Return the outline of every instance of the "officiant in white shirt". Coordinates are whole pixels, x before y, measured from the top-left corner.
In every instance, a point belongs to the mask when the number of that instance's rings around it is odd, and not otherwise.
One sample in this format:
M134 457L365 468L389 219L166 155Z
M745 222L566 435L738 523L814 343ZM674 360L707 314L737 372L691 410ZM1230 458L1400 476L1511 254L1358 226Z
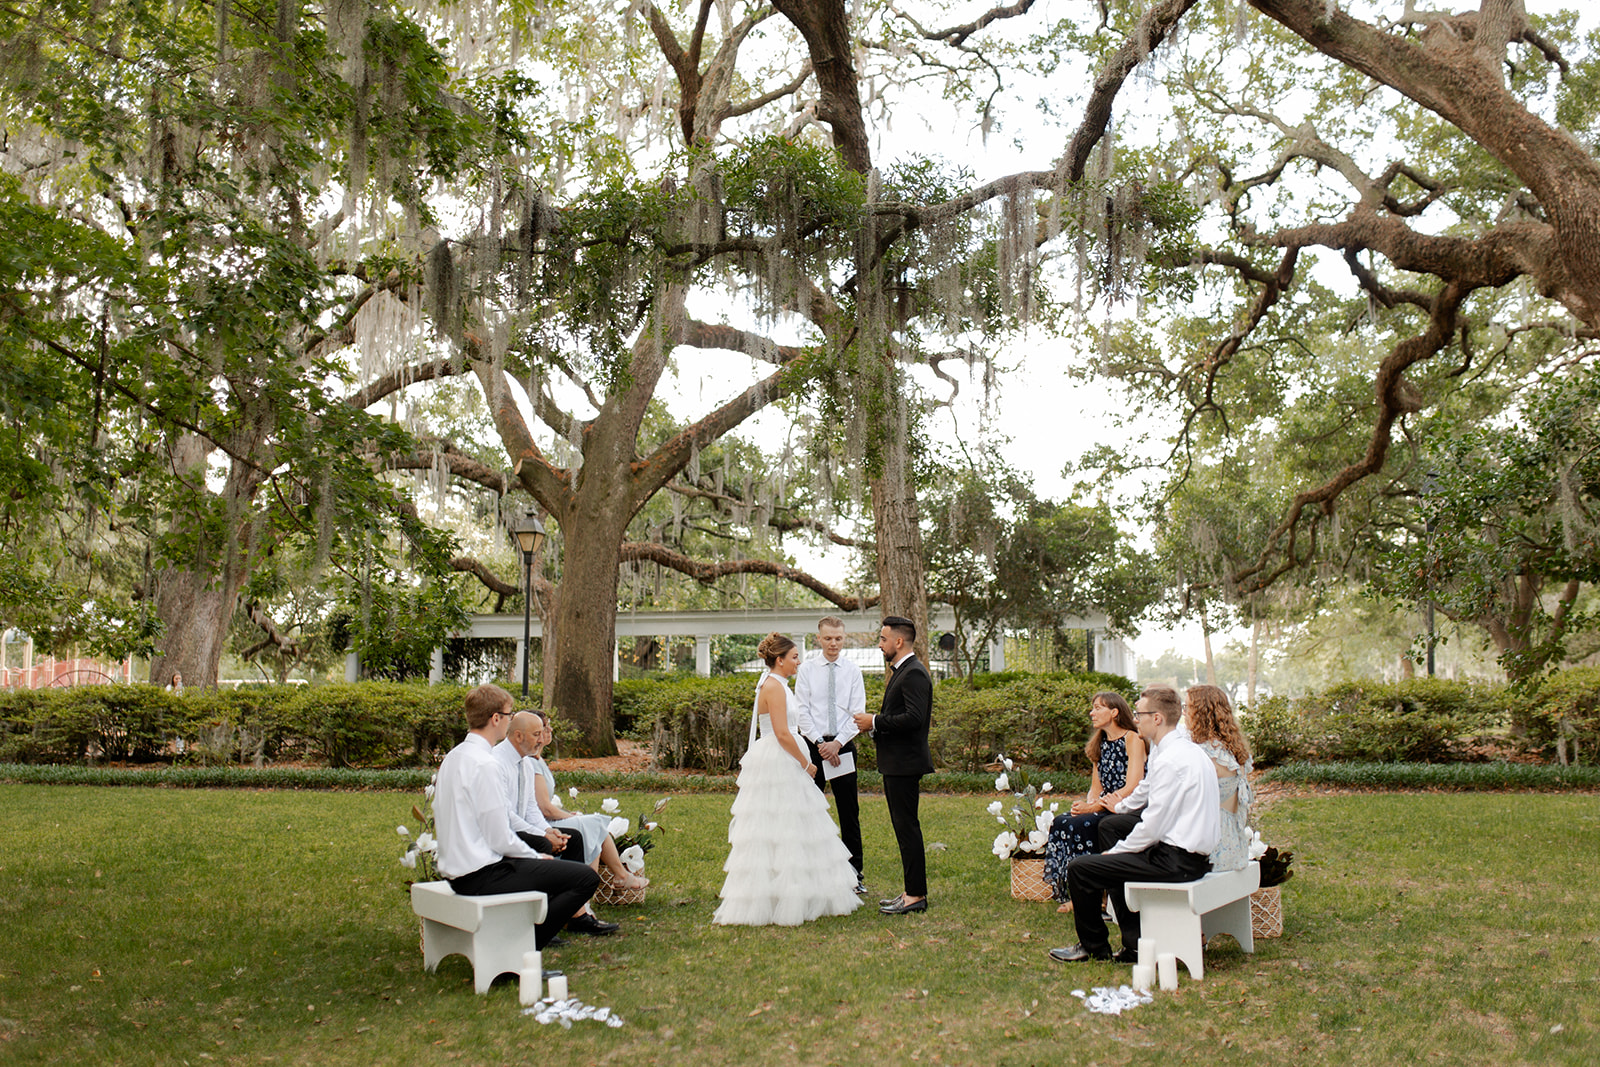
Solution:
M817 641L823 655L803 661L796 674L795 693L798 710L798 730L807 743L818 789L825 791L832 784L841 834L857 876L857 893L864 892L864 860L860 825L854 740L858 731L852 715L866 710L865 683L859 666L842 656L846 632L843 621L829 615L818 622Z

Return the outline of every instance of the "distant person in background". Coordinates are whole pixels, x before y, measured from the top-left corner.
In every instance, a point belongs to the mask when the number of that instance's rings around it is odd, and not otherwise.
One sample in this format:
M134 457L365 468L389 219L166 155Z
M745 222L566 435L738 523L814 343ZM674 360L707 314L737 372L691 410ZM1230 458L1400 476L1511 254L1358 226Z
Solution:
M797 708L798 730L808 746L811 762L816 766L815 783L823 792L832 784L842 841L849 850L851 863L856 875L856 893L865 893L863 848L859 812L856 771L828 777L823 765L840 766L840 756L848 753L853 763L856 751L854 740L858 732L853 715L866 709L865 683L859 666L841 655L847 635L843 621L830 615L818 622L817 637L823 656L803 660L797 672L794 690Z
M175 670L166 689L171 692L178 695L182 694L184 690L184 685L181 673Z
M1249 778L1253 765L1248 745L1234 717L1226 694L1214 685L1196 685L1188 689L1185 715L1191 738L1212 761L1218 777L1220 807L1221 839L1210 857L1212 871L1242 870L1248 863L1251 834L1249 816L1252 795Z

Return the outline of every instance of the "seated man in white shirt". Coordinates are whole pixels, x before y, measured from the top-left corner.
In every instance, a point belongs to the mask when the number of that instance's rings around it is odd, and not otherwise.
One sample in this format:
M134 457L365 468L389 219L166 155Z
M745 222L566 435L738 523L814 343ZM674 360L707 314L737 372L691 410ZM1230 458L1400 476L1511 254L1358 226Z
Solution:
M1119 812L1144 800L1143 814L1125 837L1100 854L1076 857L1068 869L1068 885L1079 944L1050 950L1050 957L1067 963L1091 959L1134 962L1140 930L1139 914L1127 908L1123 886L1130 881L1183 882L1203 877L1210 869L1209 855L1220 839L1220 803L1216 773L1209 757L1177 728L1182 708L1176 691L1169 686L1151 686L1140 696L1134 711L1140 734L1152 746L1145 777L1137 790L1116 807ZM1113 958L1107 927L1099 905L1103 892L1111 896L1124 946Z
M542 855L514 834L492 746L503 740L512 716L512 697L498 686L482 685L468 693L464 703L469 730L468 736L445 757L438 772L434 802L438 869L458 895L486 895L540 890L547 896L545 921L536 926L536 945L543 950L595 893L600 876L586 865Z
M505 739L493 747L493 753L501 775L501 785L508 807L512 830L522 840L540 853L550 853L570 862L585 862L585 840L577 830L564 831L551 825L540 808L535 781L537 774L527 757L536 750L543 732L543 722L539 716L529 710L514 713ZM620 924L601 920L586 903L583 908L567 922L566 930L594 935L608 935L620 930Z

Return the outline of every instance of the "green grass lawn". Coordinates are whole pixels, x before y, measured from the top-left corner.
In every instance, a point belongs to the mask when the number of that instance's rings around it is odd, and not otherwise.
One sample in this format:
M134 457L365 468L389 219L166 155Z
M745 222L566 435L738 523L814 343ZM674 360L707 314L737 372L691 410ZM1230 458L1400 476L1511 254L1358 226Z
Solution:
M1600 797L1548 795L1370 795L1277 801L1261 818L1266 839L1296 852L1298 875L1284 888L1287 934L1246 957L1229 941L1207 953L1207 977L1118 1018L1088 1014L1070 991L1128 980L1126 966L1051 963L1046 949L1076 939L1052 906L1010 900L1005 865L989 854L988 797L924 799L930 855L932 910L924 916L880 917L874 908L788 930L711 928L730 796L677 796L664 814L668 831L650 857L651 897L643 907L603 909L626 933L551 951L546 960L568 972L573 995L619 1012L627 1026L542 1027L520 1014L514 978L475 997L468 964L456 956L426 975L397 857L413 797L403 794L220 791L2 785L0 802L0 1063L623 1064L874 1063L1020 1064L1225 1063L1600 1063ZM898 865L881 797L864 802L873 898L898 890ZM656 797L620 794L630 818Z

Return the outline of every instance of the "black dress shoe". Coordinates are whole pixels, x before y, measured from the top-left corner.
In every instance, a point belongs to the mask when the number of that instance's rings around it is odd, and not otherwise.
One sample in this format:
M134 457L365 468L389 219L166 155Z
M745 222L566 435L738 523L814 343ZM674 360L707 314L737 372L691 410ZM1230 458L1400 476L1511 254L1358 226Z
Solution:
M570 943L565 939L558 936L553 936L542 947L546 949L565 946Z
M912 902L907 902L903 897L893 903L880 906L880 912L884 914L904 914L918 912L926 912L928 908L928 902L926 898Z
M604 936L613 934L621 928L618 923L599 920L593 913L584 913L574 916L568 920L565 929L575 932L595 936Z
M1137 950L1124 948L1113 955L1112 961L1123 964L1136 964L1138 960Z
M1068 947L1054 948L1049 951L1050 958L1063 962L1079 962L1091 960L1102 961L1110 961L1113 957L1109 951L1101 953L1092 953L1078 943Z

